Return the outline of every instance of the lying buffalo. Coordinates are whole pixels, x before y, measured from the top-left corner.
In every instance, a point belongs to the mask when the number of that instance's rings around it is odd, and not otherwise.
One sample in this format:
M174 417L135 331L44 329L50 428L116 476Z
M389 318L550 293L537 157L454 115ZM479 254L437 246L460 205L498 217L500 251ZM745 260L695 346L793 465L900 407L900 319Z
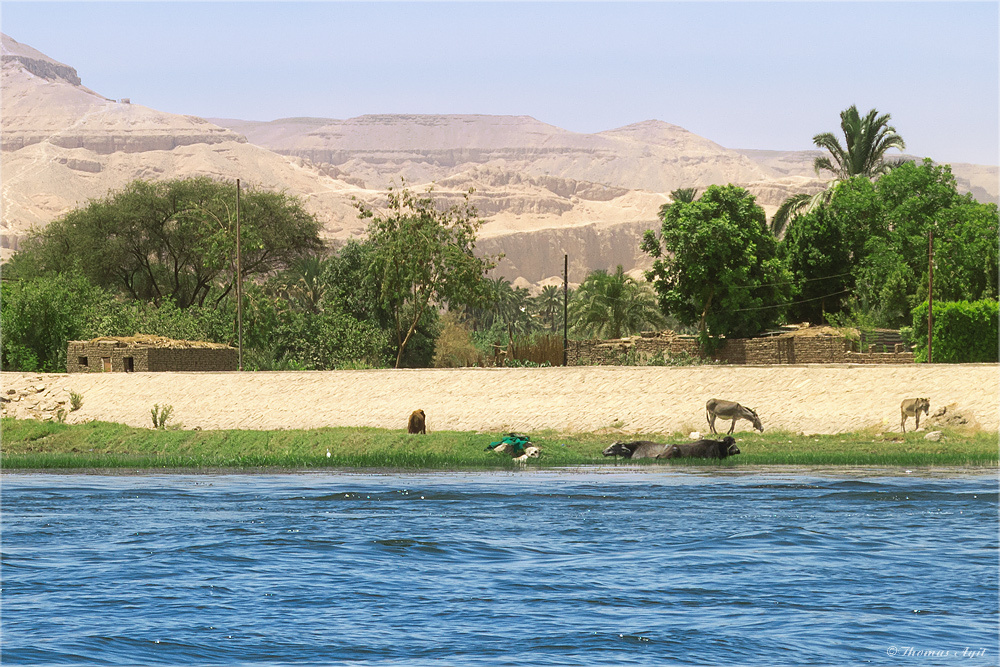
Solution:
M734 437L728 436L720 441L704 439L688 444L670 445L656 458L671 459L669 458L714 458L723 459L729 456L740 454L740 449L736 446Z
M658 458L672 445L648 441L639 441L627 442L617 441L602 451L604 456L619 456L629 459Z

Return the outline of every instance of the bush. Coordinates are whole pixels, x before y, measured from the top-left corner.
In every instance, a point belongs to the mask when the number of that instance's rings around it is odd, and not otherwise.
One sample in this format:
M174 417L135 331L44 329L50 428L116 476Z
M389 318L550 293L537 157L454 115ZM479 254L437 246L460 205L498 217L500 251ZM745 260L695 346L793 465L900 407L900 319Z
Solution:
M466 367L476 365L482 365L482 356L472 341L469 330L460 323L454 316L447 314L441 318L443 328L436 341L433 360L434 367L443 368Z
M938 302L934 303L932 361L939 363L996 363L998 359L998 315L1000 311L997 300ZM913 339L915 343L915 360L927 362L927 342L928 304L924 302L913 309Z
M280 317L274 331L273 348L268 352L272 355L275 369L302 370L331 370L349 362L363 361L373 367L384 366L381 350L386 347L386 334L369 322L361 322L349 315L335 312L309 313L285 312Z
M5 281L0 289L0 302L2 314L2 370L37 372L66 372L67 341L81 339L88 331L88 317L98 303L109 296L84 278L73 275L55 275L32 279Z
M155 404L151 410L151 416L154 428L159 429L164 429L166 424L173 412L173 407L169 405L165 405L161 407L157 404Z

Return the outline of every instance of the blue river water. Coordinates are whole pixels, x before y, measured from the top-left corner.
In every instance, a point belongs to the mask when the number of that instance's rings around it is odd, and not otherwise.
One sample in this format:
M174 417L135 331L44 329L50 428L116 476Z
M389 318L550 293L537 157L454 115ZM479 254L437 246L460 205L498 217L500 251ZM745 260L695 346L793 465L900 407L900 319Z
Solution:
M789 665L997 665L998 659L998 481L995 472L697 472L628 467L525 472L79 475L5 474L2 478L2 658L3 665L651 665L678 664Z

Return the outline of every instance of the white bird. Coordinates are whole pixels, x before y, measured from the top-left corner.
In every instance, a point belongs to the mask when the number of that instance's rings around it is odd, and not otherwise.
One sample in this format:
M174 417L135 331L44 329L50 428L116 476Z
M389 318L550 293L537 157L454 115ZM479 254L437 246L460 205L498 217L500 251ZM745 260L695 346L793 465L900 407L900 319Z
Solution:
M328 458L332 456L330 451L327 448L326 455Z

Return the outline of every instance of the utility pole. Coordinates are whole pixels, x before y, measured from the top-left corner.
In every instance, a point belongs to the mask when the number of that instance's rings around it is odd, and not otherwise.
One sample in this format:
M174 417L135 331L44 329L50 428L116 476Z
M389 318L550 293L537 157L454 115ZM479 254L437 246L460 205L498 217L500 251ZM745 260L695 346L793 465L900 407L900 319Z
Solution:
M563 366L568 366L568 278L568 254L564 254L564 325Z
M238 342L238 367L239 371L243 371L243 329L242 306L242 285L241 262L241 241L240 218L240 180L236 179L237 190L236 195L236 284L237 306Z
M933 312L933 230L929 231L929 248L928 252L929 272L928 295L928 302L929 306L928 313L928 354L927 363L932 363L932 334Z

